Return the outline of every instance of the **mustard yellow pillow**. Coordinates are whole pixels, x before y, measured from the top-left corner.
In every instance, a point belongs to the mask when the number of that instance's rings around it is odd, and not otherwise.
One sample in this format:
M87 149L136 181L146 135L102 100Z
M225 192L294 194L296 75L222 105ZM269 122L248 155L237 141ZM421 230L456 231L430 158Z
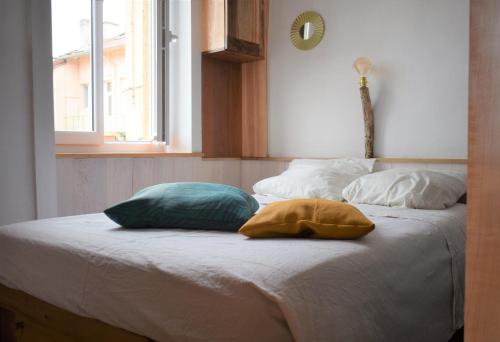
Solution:
M356 208L348 204L337 201L320 199L296 199L271 203L254 216L241 227L239 232L249 237L256 238L299 237L304 237L328 239L357 239L367 234L373 230L375 225Z

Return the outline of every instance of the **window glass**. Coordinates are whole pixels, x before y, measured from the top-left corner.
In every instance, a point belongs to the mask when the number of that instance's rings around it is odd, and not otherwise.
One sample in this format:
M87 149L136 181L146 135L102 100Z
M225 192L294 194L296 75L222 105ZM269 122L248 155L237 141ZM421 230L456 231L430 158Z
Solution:
M85 110L90 110L91 106L90 97L91 94L90 93L89 85L88 84L84 84L80 87L82 87L82 108Z
M151 126L152 122L151 111L151 87L152 35L151 10L152 0L104 0L103 7L103 76L104 84L103 88L104 110L104 129L106 141L152 141Z
M54 106L55 129L61 131L93 131L94 129L91 101L91 61L90 57L91 37L91 0L52 0L52 39Z
M89 134L56 134L56 141L60 143L77 144L125 141L140 141L151 142L157 135L157 120L163 120L164 114L157 118L158 101L164 99L156 94L165 88L153 82L164 82L159 75L165 71L164 58L159 57L159 52L168 53L167 47L159 48L161 38L165 33L158 33L158 26L162 27L162 17L158 18L156 6L162 7L164 2L151 0L52 0L52 31L55 131L89 132Z

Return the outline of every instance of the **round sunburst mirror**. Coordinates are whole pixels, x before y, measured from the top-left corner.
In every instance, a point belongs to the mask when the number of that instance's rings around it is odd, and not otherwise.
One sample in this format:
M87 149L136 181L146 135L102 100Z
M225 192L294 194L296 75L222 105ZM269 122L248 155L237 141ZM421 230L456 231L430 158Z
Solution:
M294 46L302 50L308 50L313 48L319 44L323 38L325 27L323 19L319 13L312 11L306 11L298 16L293 22L290 33L290 38Z

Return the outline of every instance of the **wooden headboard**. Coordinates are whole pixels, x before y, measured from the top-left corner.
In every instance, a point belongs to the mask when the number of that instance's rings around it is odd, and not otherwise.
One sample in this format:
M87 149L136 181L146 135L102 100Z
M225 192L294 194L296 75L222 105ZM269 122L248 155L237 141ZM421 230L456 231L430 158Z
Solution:
M241 166L241 188L247 191L252 191L252 186L258 181L264 178L275 176L286 170L291 160L296 158L274 157L268 158L243 158ZM385 170L392 168L412 168L445 170L466 172L467 168L467 159L434 159L412 158L376 158L375 171ZM331 159L329 158L307 158L310 159Z

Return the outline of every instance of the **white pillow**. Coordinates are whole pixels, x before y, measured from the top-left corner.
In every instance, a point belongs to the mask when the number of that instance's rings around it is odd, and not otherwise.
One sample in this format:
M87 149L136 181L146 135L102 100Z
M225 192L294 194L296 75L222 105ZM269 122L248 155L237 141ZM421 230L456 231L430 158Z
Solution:
M318 198L338 200L342 200L342 189L356 178L367 174L373 170L375 159L367 159L347 158L345 159L317 160L299 159L293 160L290 164L288 169L280 175L264 179L254 185L253 189L256 194L273 196L290 199L295 198Z
M408 169L391 169L385 171L373 173L357 179L347 186L343 191L343 197L349 202L398 207L425 209L443 209L454 205L458 200L466 191L466 179L465 174L454 172Z

